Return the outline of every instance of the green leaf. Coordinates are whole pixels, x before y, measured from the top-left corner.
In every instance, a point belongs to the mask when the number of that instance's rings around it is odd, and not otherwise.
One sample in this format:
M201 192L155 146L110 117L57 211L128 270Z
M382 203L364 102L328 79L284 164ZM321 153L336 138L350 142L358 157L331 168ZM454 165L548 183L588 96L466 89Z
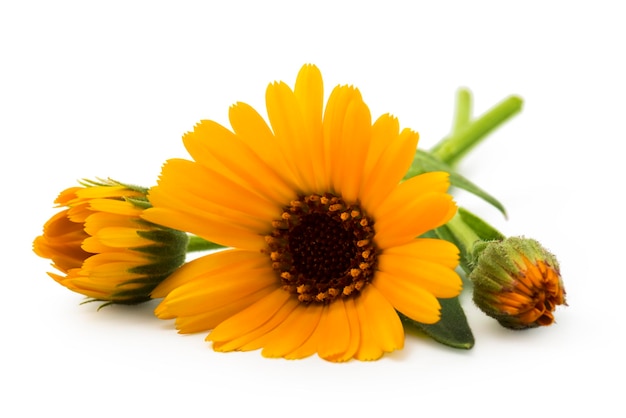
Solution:
M474 346L475 340L464 312L457 297L448 299L439 299L441 306L441 320L435 324L423 324L413 320L400 313L400 318L406 327L418 329L438 342L454 348L466 349L470 349Z
M457 212L465 224L471 228L478 236L481 240L486 241L501 241L506 237L493 227L483 220L466 209L459 207Z
M495 198L461 175L454 171L452 167L442 162L425 151L417 150L412 164L404 178L407 179L423 173L437 171L444 171L450 174L450 182L452 186L465 190L481 198L499 210L503 214L506 219L507 215L503 205Z

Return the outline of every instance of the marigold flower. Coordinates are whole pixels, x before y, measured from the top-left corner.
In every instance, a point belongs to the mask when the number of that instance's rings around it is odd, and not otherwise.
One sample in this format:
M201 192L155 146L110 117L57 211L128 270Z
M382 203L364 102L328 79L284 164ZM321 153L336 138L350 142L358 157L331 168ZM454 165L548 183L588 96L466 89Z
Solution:
M154 287L184 262L188 238L185 233L156 225L142 219L141 214L149 205L146 198L146 189L130 186L109 180L97 182L84 181L81 187L72 187L61 192L55 203L65 209L57 213L44 225L43 234L34 240L33 249L37 255L51 260L54 267L63 274L48 273L54 280L71 290L84 295L93 300L121 304L134 304L150 300L150 293Z
M503 240L484 243L482 248L476 249L479 254L476 264L469 277L474 285L473 299L476 305L489 316L495 318L502 326L513 329L523 329L551 325L554 321L553 313L558 305L566 305L564 288L556 258L535 240L521 237L510 237Z
M174 319L180 333L212 330L207 338L217 351L260 350L265 357L301 358L316 354L329 361L371 360L404 346L404 330L397 311L421 323L436 323L440 317L439 299L458 296L463 285L455 269L458 263L458 249L448 241L416 237L449 221L457 208L448 192L448 174L440 172L428 173L400 182L414 158L419 134L408 129L400 131L397 119L387 114L372 123L370 113L357 88L337 85L324 108L322 76L316 66L306 65L300 70L293 90L282 82L270 83L265 96L270 125L250 106L240 102L230 108L229 114L232 131L210 120L202 121L182 139L193 160L173 159L165 163L158 184L148 192L153 207L144 213L144 218L232 248L203 256L184 265L156 288L152 296L163 299L154 312L160 319Z

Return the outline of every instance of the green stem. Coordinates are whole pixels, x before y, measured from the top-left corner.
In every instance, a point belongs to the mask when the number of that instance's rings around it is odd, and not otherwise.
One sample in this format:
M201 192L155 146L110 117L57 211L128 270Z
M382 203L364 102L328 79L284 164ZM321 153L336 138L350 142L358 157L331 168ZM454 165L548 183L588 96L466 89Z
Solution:
M477 233L470 227L464 222L459 213L457 213L446 225L447 227L452 233L459 244L463 246L464 249L467 254L472 254L475 244L481 242L481 239Z
M460 90L457 99L457 104L456 119L454 123L452 133L447 137L443 139L430 150L431 154L448 165L453 166L459 162L462 157L466 154L492 131L521 110L523 101L518 96L510 96L501 102L478 118L470 122L467 122L467 116L471 106L471 96L468 90Z
M455 133L466 127L471 121L472 107L472 100L471 93L468 89L460 88L457 92L457 99L456 104L455 117L452 129L452 133Z
M224 246L211 242L197 236L189 236L189 242L187 246L187 253L201 251L206 251L218 249L225 248Z

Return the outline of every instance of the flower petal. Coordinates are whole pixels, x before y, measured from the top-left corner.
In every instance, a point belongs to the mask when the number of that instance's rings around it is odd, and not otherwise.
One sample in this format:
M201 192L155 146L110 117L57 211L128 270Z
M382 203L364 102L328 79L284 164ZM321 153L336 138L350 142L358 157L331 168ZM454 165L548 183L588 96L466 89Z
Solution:
M328 190L328 180L325 176L324 169L322 122L323 102L324 98L323 94L323 82L321 74L318 68L313 65L304 65L298 74L294 89L294 93L300 107L304 125L304 131L299 134L304 135L308 144L310 144L309 154L308 158L311 163L311 168L316 192Z
M279 288L254 304L218 325L207 337L207 341L213 341L215 347L219 350L220 347L232 342L243 336L248 335L261 327L266 323L286 304L291 304L294 299L289 293ZM237 346L232 348L226 347L223 351L230 351L241 347Z
M447 194L432 192L407 201L393 212L382 218L376 218L376 232L375 241L379 248L384 250L397 245L407 244L417 237L430 230L445 224L453 215L456 207L451 196Z
M321 358L328 359L346 352L350 345L351 331L348 317L346 312L346 308L343 299L339 298L330 303L325 310L320 323L320 339L318 345L318 354Z
M303 345L311 336L320 322L322 312L324 307L317 304L310 304L293 310L287 318L278 326L266 335L266 340L263 347L262 355L266 357L284 357Z
M261 299L269 295L275 288L275 286L267 286L253 293L237 298L231 297L226 305L214 306L206 306L202 313L186 316L176 316L169 311L164 303L158 306L155 313L159 319L167 319L176 318L176 327L180 333L192 333L211 330L219 324L237 313L247 308Z
M371 142L368 151L363 173L365 179L370 179L368 177L380 175L374 169L381 156L392 141L396 139L400 135L398 119L389 114L384 114L377 119L372 126Z
M277 82L269 85L266 94L267 112L274 134L285 153L287 165L296 178L300 192L309 193L315 190L315 177L310 152L314 147L322 144L314 143L312 134L306 132L306 125L297 100L292 90L285 83Z
M445 193L449 187L449 174L445 172L429 172L411 178L399 184L376 209L372 214L376 219L382 219L392 215L400 207L405 206L412 201L430 193Z
M372 174L364 180L361 193L361 200L363 205L369 213L374 213L379 205L399 183L409 168L413 160L413 156L416 150L419 134L408 129L404 129L396 138L390 138L388 146L384 149L372 170Z
M357 309L363 333L363 340L356 354L356 358L360 360L374 360L380 358L384 352L390 352L402 348L404 344L404 331L400 320L394 308L377 289L377 288L369 284L356 300Z
M189 282L176 288L169 293L165 300L168 312L178 316L198 315L210 308L219 308L266 288L277 288L280 284L271 268L246 270L245 274L238 272L228 274L206 275L201 278Z
M388 255L403 256L412 259L416 259L428 261L442 265L452 269L456 268L459 263L459 249L451 242L440 239L428 238L416 238L407 244L399 246L395 246L384 250L383 254Z
M178 269L156 287L152 293L152 298L160 298L165 297L173 290L188 283L196 280L221 274L242 274L251 269L257 269L264 266L269 266L269 261L267 256L257 251L248 251L236 249L229 249L216 252L203 256L188 262Z
M354 298L349 298L344 300L344 303L350 331L350 337L349 344L343 352L340 352L335 355L330 355L325 358L327 360L337 362L343 362L352 359L355 355L361 344L361 325L355 303Z
M246 103L239 102L229 108L229 119L233 129L237 136L255 152L269 167L273 167L293 192L299 189L294 179L294 175L287 163L288 152L283 149L281 144L263 118L256 110Z
M462 287L462 282L460 276L451 268L433 262L406 256L384 253L378 257L378 267L379 271L387 273L400 281L407 282L412 282L439 298L449 298L457 296L460 292Z
M214 121L204 120L195 126L193 132L186 134L183 138L186 148L195 161L209 169L219 173L264 198L281 203L293 196L293 191L291 187L237 135ZM188 177L189 182L195 180Z
M292 297L287 299L285 303L281 305L275 314L259 327L230 341L224 343L220 342L214 342L213 347L216 351L221 351L223 352L236 350L245 351L255 350L263 347L267 334L287 319L292 311L301 307L297 299ZM282 292L285 293L282 289L278 289Z
M195 234L215 243L229 247L233 247L246 250L258 250L266 246L265 240L262 234L254 232L247 228L242 228L237 225L231 224L224 219L211 214L207 214L201 217L178 211L155 207L147 210L142 217L147 220L156 224L170 227L177 230L189 232Z
M369 109L362 99L359 90L345 86L337 88L332 92L324 119L325 144L329 148L327 152L331 169L329 171L332 189L341 194L346 201L356 202L362 181L362 175L367 153L371 140L371 117Z
M421 323L430 324L437 322L440 318L440 306L439 302L434 295L417 284L411 281L402 280L390 274L379 271L371 284L379 290L388 301L392 304L394 308L410 318Z

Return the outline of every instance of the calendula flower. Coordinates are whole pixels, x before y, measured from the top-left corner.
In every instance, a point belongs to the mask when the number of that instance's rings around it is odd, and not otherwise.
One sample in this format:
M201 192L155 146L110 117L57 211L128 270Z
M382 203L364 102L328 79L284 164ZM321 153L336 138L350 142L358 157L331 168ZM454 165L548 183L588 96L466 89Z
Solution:
M521 237L510 237L503 240L484 243L478 250L480 254L477 259L476 264L469 277L474 285L473 300L478 307L505 327L513 329L520 329L551 325L554 321L554 312L557 306L566 304L564 287L556 258L535 240Z
M149 205L146 198L146 189L110 181L84 181L81 187L69 188L60 193L55 203L64 209L56 214L44 225L43 234L34 240L33 250L36 254L50 260L59 273L47 273L56 281L67 288L95 300L107 303L134 304L150 300L150 292L166 277L184 262L188 238L185 233L156 225L141 218L141 214Z
M400 131L397 119L385 114L372 123L370 112L358 89L348 86L335 87L324 109L323 77L315 66L305 65L299 73L293 90L282 82L270 84L265 95L270 126L251 106L240 102L230 108L229 117L232 131L210 120L202 121L182 139L193 160L171 159L164 165L158 184L148 192L153 207L144 213L144 218L233 248L206 255L184 265L155 289L152 296L163 299L154 312L161 319L175 318L180 333L212 330L207 337L217 351L262 349L263 356L296 359L316 354L329 361L371 360L404 346L404 330L397 311L420 323L436 323L440 317L439 299L458 296L462 283L454 268L458 265L458 249L446 240L415 238L449 220L457 209L447 190L449 185L447 173L427 173L399 183L413 160L419 135L408 129Z

